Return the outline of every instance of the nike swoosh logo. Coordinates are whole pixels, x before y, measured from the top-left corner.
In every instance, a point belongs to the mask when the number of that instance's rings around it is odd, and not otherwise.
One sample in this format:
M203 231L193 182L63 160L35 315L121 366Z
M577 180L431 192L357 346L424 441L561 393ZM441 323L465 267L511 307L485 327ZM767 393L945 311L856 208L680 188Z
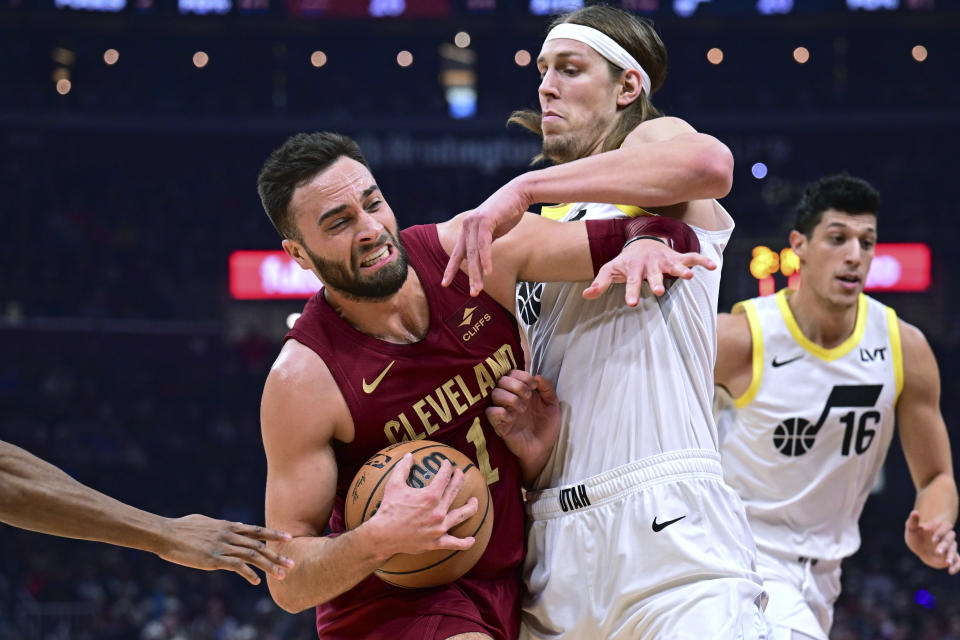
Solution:
M774 358L771 364L775 368L783 366L798 360L802 358L804 354L802 354L793 358L786 360L778 362L776 356Z
M362 380L362 385L363 391L367 394L371 394L377 388L379 384L386 375L395 362L394 359L371 383L367 383L365 379Z
M654 532L659 532L666 527L681 520L687 516L685 515L680 517L660 523L658 523L656 517L654 519L652 523L652 528Z

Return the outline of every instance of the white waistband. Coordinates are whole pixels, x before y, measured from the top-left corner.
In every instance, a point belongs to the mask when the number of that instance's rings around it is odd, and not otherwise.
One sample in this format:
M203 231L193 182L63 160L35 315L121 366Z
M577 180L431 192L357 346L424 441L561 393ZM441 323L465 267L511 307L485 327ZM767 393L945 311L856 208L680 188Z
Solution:
M534 520L546 519L604 504L649 486L684 478L705 477L722 481L722 471L719 452L699 449L683 449L660 454L620 466L605 472L565 486L527 492L527 513Z

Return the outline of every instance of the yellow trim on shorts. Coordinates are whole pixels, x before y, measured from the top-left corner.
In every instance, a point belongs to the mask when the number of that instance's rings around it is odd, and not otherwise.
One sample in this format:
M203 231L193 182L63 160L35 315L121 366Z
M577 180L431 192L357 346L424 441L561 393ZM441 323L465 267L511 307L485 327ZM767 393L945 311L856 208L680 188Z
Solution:
M640 207L628 205L613 205L618 209L629 217L633 218L647 216L652 216L656 215L647 211Z
M902 348L898 318L893 308L887 307L886 312L889 336L891 347L896 390L895 401L895 405L898 400L903 387L904 377L903 369Z
M566 203L564 204L560 204L553 206L543 206L541 209L541 216L558 221L564 218L572 207L572 203Z
M541 215L549 219L561 221L569 212L574 203L566 203L553 206L543 206L541 209ZM628 217L633 218L645 216L652 216L656 215L647 211L640 207L628 205L613 205Z
M755 397L759 390L762 379L764 354L762 329L754 301L748 300L737 303L732 309L732 313L746 313L751 334L752 348L752 375L751 382L747 390L740 396L734 399L735 406L739 409L748 405Z
M857 315L854 331L846 340L839 345L829 349L815 343L805 336L799 327L786 299L787 289L781 289L776 295L776 301L788 330L799 345L816 357L829 362L844 356L852 350L862 339L865 330L867 311L867 297L861 293L858 300Z

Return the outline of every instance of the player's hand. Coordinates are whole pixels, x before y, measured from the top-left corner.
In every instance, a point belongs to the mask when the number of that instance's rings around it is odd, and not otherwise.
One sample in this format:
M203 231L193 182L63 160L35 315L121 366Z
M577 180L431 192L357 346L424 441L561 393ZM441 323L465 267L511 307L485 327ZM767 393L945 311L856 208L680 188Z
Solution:
M406 481L413 466L413 456L409 452L396 465L387 482L381 504L374 516L360 526L375 526L384 549L394 553L416 554L437 549L462 550L469 549L475 541L474 537L459 538L449 534L448 530L475 515L478 508L478 500L472 496L462 507L450 509L465 480L462 470L453 468L448 460L444 460L432 481L424 488L415 488L408 485Z
M483 278L493 271L491 247L493 240L505 234L518 224L529 204L520 189L516 181L511 181L499 189L476 208L460 214L461 222L460 233L445 270L442 281L442 286L449 286L464 261L470 282L470 292L472 296L478 295L483 288Z
M693 267L700 266L710 270L716 269L716 263L699 253L679 253L661 242L649 239L641 239L631 243L615 258L603 266L592 283L583 293L584 299L597 299L614 283L626 283L625 301L628 306L638 305L641 290L644 280L648 283L653 294L659 296L665 292L663 281L664 277L691 279L693 275Z
M950 522L921 522L919 511L913 510L910 514L905 524L905 541L908 547L927 565L936 569L947 569L950 574L954 575L960 572L960 555L958 555L956 535Z
M541 376L534 376L523 370L512 370L499 379L497 387L491 393L492 405L485 410L486 415L497 434L503 439L508 448L520 461L525 484L529 485L543 469L554 447L560 430L561 412L559 400L551 383Z
M291 534L257 526L219 520L195 514L165 521L163 536L166 541L165 546L157 555L170 562L201 570L229 570L238 573L254 586L260 583L260 577L252 570L251 565L282 579L286 576L285 570L294 567L293 561L266 547L266 541L291 541Z

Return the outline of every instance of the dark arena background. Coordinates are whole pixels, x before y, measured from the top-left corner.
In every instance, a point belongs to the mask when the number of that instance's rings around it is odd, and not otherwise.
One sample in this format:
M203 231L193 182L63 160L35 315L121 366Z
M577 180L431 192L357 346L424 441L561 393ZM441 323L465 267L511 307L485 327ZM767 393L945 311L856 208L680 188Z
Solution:
M262 385L288 322L314 284L273 254L234 252L279 250L279 241L258 201L254 179L268 152L295 131L335 130L356 136L402 226L445 219L476 204L526 167L539 148L535 137L504 127L511 109L537 106L535 59L551 16L581 3L554 0L0 0L0 437L49 460L83 482L136 506L174 517L192 512L262 524L265 469L257 414ZM733 190L723 203L738 222L725 265L720 307L786 285L792 261L783 250L800 186L815 177L844 170L872 181L884 196L879 221L882 246L871 275L872 293L926 333L939 361L943 385L942 408L954 440L954 468L960 446L960 302L956 246L960 233L956 155L960 139L960 4L956 0L623 0L619 5L653 19L670 53L668 77L654 104L726 142L737 159ZM233 573L191 571L138 551L51 537L0 526L0 638L7 640L304 640L315 637L312 612L291 616L274 605L264 584L254 588ZM960 578L926 568L905 548L902 529L915 493L896 440L862 520L863 546L845 565L833 639L960 640Z

